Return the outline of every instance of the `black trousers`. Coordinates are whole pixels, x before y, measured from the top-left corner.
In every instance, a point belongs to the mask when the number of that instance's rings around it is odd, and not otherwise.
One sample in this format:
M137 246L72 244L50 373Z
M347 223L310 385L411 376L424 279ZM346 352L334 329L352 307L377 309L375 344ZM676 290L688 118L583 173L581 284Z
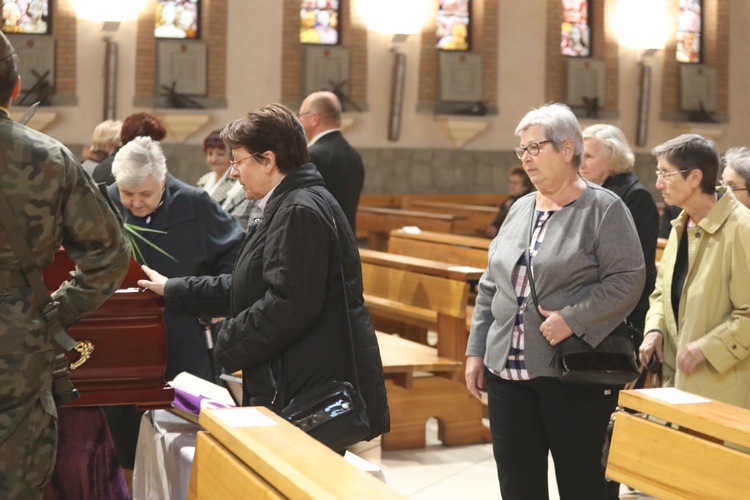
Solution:
M564 384L554 377L540 377L526 381L506 381L487 371L488 407L494 454L503 500L548 500L548 455L551 451L555 466L557 485L561 500L600 500L606 497L606 483L601 459L607 423L616 406L618 387L591 385Z

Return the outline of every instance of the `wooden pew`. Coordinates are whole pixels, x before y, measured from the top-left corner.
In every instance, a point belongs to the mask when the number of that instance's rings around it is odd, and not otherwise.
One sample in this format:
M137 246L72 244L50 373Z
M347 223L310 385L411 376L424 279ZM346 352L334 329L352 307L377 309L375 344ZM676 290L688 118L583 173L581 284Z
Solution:
M417 226L425 230L450 233L454 231L456 221L462 219L464 216L413 211L407 211L398 209L361 206L358 208L356 224L358 233L367 234L367 249L385 251L387 247L387 242L390 231L406 226Z
M370 206L400 208L406 208L404 199L448 203L492 206L496 208L507 199L508 195L501 193L402 193L398 194L361 194L359 202L359 206Z
M490 442L491 437L487 428L482 425L483 408L481 402L469 394L463 381L434 375L457 373L463 375L463 363L438 356L436 349L391 335L377 332L391 416L391 431L381 437L382 450L421 448L425 447L425 426L428 419L434 417L438 419L438 436L444 445L460 445ZM418 372L427 372L429 376L414 376Z
M467 313L470 283L478 281L485 269L463 267L435 261L362 249L360 253L362 264L365 303L374 317L380 316L428 329L436 330L438 335L437 351L440 356L464 362L470 317Z
M198 433L188 496L192 500L238 499L243 498L295 499L344 498L403 498L382 482L348 463L340 456L265 408L246 408L204 409L200 412L199 422L206 431Z
M668 240L665 238L657 238L657 245L655 257L657 271L659 268L661 259L666 245Z
M432 202L491 206L496 208L508 198L508 195L503 193L409 193L400 195L401 205L404 209L410 203L417 200Z
M454 229L455 234L463 234L473 236L483 236L487 227L492 223L497 215L498 207L482 205L453 203L445 202L416 199L406 196L402 198L403 204L403 208L407 210L416 210L439 213L452 214L464 216L465 218L457 222Z
M463 445L490 442L491 437L487 428L482 425L483 409L482 403L470 395L463 381L449 378L454 374L463 375L464 364L460 361L439 357L436 349L389 334L377 332L378 343L382 362L391 417L391 431L381 437L382 450L425 448L425 429L427 420L434 417L438 419L438 436L444 445ZM242 378L242 372L235 372L235 377Z
M750 410L715 401L680 404L675 404L664 397L670 394L683 399L692 395L671 388L619 392L619 407L645 413L649 418L624 412L617 412L607 468L608 477L661 499L723 499L748 498L750 491ZM740 446L728 447L725 442Z
M377 195L373 194L361 194L359 201L358 206L370 206L374 207L397 208L401 207L400 195L382 194Z
M413 233L399 229L391 231L388 243L388 252L403 255L439 261L459 266L470 266L483 269L487 267L489 245L492 240L485 238L424 231Z

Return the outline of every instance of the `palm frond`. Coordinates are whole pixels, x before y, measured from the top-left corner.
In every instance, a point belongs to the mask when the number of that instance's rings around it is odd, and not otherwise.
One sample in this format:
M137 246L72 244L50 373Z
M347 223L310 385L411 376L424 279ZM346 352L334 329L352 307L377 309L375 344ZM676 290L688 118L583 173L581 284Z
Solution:
M177 262L177 259L144 237L140 232L151 232L163 234L167 234L165 231L142 227L127 223L123 223L123 227L131 249L132 256L146 265L148 265L138 244L138 240L148 245L162 254Z

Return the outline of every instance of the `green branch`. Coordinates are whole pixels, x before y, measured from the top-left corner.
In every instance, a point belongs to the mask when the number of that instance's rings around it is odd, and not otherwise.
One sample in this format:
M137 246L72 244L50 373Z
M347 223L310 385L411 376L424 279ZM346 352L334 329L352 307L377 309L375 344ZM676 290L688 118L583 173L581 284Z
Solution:
M125 231L125 235L131 248L131 255L137 260L143 262L143 264L148 265L144 257L138 244L138 239L164 255L178 263L178 260L155 244L144 237L140 232L150 232L163 234L167 234L165 231L152 229L127 223L123 223L123 227Z

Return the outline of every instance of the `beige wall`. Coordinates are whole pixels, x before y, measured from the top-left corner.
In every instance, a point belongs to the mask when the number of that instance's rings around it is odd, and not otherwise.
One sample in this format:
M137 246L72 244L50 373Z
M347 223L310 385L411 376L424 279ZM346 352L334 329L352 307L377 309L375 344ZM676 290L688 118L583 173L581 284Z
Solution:
M466 145L465 149L480 151L507 151L516 145L517 139L512 135L515 125L527 110L542 103L544 96L544 57L546 0L500 0L499 38L498 103L500 114L483 118L489 125L487 131ZM281 38L282 2L263 0L229 0L227 109L205 110L211 121L186 141L198 145L207 132L257 107L280 99L281 75ZM419 45L419 36L410 36L403 48L407 56L406 92L400 141L394 143L387 140L387 124L391 63L388 37L371 32L368 37L368 113L353 114L354 125L346 134L355 145L362 148L422 148L451 149L453 145L437 126L433 116L416 113ZM94 126L101 120L103 102L103 46L99 23L78 20L78 107L51 107L58 115L46 132L68 144L87 144ZM721 149L736 145L750 144L747 132L750 119L750 100L747 96L747 83L750 79L750 30L746 29L745 20L750 19L750 2L732 1L731 5L730 64L730 124L708 130L720 134L718 142ZM135 61L135 22L122 24L115 38L119 45L119 79L117 109L120 118L134 111L161 111L133 107ZM637 80L636 55L626 48L620 48L620 117L612 123L621 127L634 143L637 99ZM638 151L647 152L655 145L687 130L684 126L661 121L659 117L661 58L666 55L659 53L652 62L654 78L652 89L648 145Z

